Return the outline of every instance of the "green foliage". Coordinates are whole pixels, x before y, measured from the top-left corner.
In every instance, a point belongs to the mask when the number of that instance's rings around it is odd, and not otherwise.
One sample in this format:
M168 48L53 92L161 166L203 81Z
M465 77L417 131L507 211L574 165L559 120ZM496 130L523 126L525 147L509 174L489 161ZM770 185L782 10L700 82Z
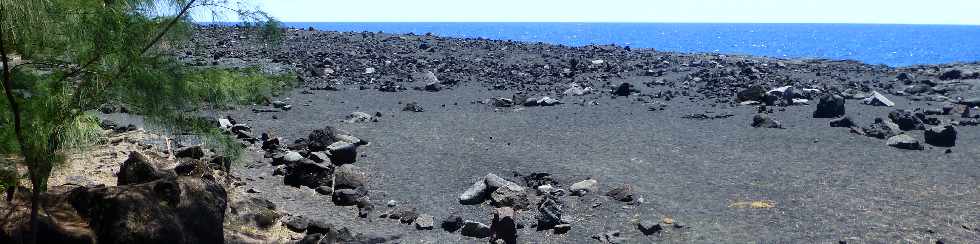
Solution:
M194 97L193 99L202 103L215 104L253 104L262 103L272 96L276 96L286 88L293 86L295 79L288 75L270 75L262 73L256 68L234 70L228 69L210 69L196 70L188 74L186 78L190 87L188 92Z
M275 19L270 18L269 20L264 22L261 29L260 34L262 40L268 43L280 44L284 33L283 26L281 22Z
M7 159L0 158L0 193L7 188L12 187L16 187L19 180L19 178L16 173L16 171L12 163L8 162L2 162Z
M82 150L95 145L102 141L103 137L103 130L100 125L100 119L91 114L87 113L74 118L65 128L65 132L59 135L62 146L61 149L67 151L78 150Z
M212 70L186 67L172 58L173 47L189 40L191 31L190 12L215 8L228 9L226 0L0 0L0 50L6 58L18 57L22 61L12 62L10 67L4 67L4 74L10 73L3 90L13 94L0 100L0 156L19 155L28 170L33 185L42 190L53 166L64 161L63 152L82 149L95 141L99 131L97 119L85 113L107 102L117 102L132 106L151 123L178 131L204 134L214 144L229 146L228 153L240 149L192 112L206 105L238 104L254 102L279 91L290 82L285 76L270 76L262 74L255 69L237 70ZM258 22L257 26L279 26L262 12L239 9L234 11L245 19ZM271 40L281 34L270 28L259 32Z

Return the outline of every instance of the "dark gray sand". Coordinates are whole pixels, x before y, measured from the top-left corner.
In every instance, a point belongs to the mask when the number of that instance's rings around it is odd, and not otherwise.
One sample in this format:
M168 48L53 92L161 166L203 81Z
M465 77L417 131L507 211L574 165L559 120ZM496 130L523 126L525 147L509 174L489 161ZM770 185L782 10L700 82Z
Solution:
M821 88L839 93L848 89L879 90L898 105L891 107L872 106L848 99L846 113L862 127L896 109L936 109L980 93L975 77L939 77L953 65L912 67L899 69L835 61L780 60L710 54L674 54L645 50L633 51L619 47L567 47L494 41L363 33L342 33L291 30L285 46L266 53L221 40L237 35L218 31L209 34L194 62L218 64L271 63L297 71L304 83L291 93L276 98L294 106L289 112L255 113L250 109L269 106L248 106L214 115L231 117L252 127L253 134L267 133L292 141L329 125L371 142L359 148L356 165L370 173L369 196L376 209L368 218L359 218L356 206L340 207L311 189L285 186L257 145L239 172L247 185L231 190L257 189L256 197L268 198L290 215L322 220L363 234L402 235L402 243L477 243L489 241L440 230L439 222L451 214L490 225L493 209L489 204L461 205L457 196L489 172L520 183L516 174L548 173L558 179L561 189L589 177L598 181L600 192L581 196L562 196L571 229L565 235L532 228L537 210L519 211L518 243L594 243L593 235L617 230L631 243L665 242L670 243L930 243L942 240L948 243L980 242L980 135L976 126L957 126L956 146L948 149L925 144L925 150L907 150L886 146L886 141L828 126L830 119L812 118L817 101L811 100L810 105L768 106L769 116L781 122L785 130L750 127L758 106L736 105L733 95L754 83L770 89L783 85ZM435 217L435 230L416 230L414 226L379 217L389 199ZM511 98L516 92L553 96L565 103L550 107L495 107L478 101L496 97ZM934 89L922 96L943 95L945 102L903 95L905 86L924 83L936 88L951 84L968 84L952 90ZM603 196L605 192L624 183L631 184L643 203L622 203ZM437 92L412 90L427 83L410 77L432 69L450 89ZM667 216L683 227L668 226L653 235L643 235L635 223L645 219L659 222ZM597 89L589 96L559 96L572 81ZM342 123L349 113L382 113L378 122ZM629 96L613 96L612 89L626 81L638 89ZM569 64L567 60L578 59L580 64L603 57L616 65L606 66ZM733 116L702 120L681 118L692 113ZM401 111L409 101L423 105L425 112ZM957 114L928 116L946 120L968 121ZM664 110L649 111L651 100L668 104ZM904 71L917 76L916 81L897 81ZM653 95L673 90L675 99L667 100ZM922 141L922 129L904 132ZM381 92L391 85L404 87L397 92ZM758 209L748 204L754 201L767 204ZM378 74L366 72L365 67L378 67ZM540 198L529 193L533 205Z
M828 119L809 118L815 106L792 106L771 115L785 123L786 130L753 128L748 125L755 110L745 107L708 110L735 114L731 118L699 121L679 118L684 114L706 111L702 106L676 102L663 111L650 111L627 98L600 99L599 105L566 104L555 107L506 108L497 110L486 104L470 104L476 98L507 94L466 87L451 91L435 93L416 91L387 93L370 90L294 94L288 98L297 106L291 111L275 114L243 112L231 115L261 131L271 131L288 139L303 137L310 131L330 124L372 142L361 150L357 164L371 172L371 198L382 204L391 199L436 216L436 220L455 212L466 219L488 222L493 207L460 205L456 196L488 172L504 176L520 173L544 172L556 175L565 186L590 177L598 180L603 191L623 182L634 185L646 203L634 206L603 199L599 208L591 209L594 196L568 198L571 218L577 220L568 234L559 236L527 227L519 232L521 242L592 242L589 236L608 230L620 230L638 242L669 240L684 242L831 242L837 240L861 242L928 241L943 238L950 240L978 240L977 232L964 228L980 222L978 213L980 154L976 127L959 127L958 145L947 155L941 147L916 152L888 147L883 140L848 133L848 129L827 127ZM292 214L327 220L362 232L403 233L405 242L479 241L439 230L420 231L392 220L358 218L355 207L335 207L326 195L282 185L269 166L244 171L254 182L248 183ZM689 227L668 236L643 236L631 220L669 217ZM847 111L858 121L867 123L890 109L848 102ZM353 111L382 112L380 122L353 124L339 122ZM775 202L775 209L742 209L729 207L733 202L767 200ZM421 113L401 112L403 102L417 101L427 109ZM895 99L903 107L910 108L904 100Z

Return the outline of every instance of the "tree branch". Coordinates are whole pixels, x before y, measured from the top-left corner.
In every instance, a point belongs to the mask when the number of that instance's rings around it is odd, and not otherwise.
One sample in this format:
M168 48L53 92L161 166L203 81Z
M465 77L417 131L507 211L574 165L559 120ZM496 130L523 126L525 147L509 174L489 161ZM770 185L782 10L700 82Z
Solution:
M0 60L2 60L3 67L2 74L2 81L6 98L10 106L10 110L14 118L14 127L16 139L22 150L28 150L24 148L25 144L22 132L21 117L20 110L12 91L13 90L12 77L8 55L6 48L5 38L3 38L2 28L0 28ZM5 10L4 5L0 4L0 20L5 19Z
M59 81L63 81L67 79L76 75L96 62L101 59L102 55L101 53L97 53L96 56L89 61L68 73L63 76Z
M18 142L21 154L24 155L28 165L28 173L33 187L31 201L31 217L30 221L31 229L31 236L30 243L37 243L38 225L37 216L40 204L38 202L40 195L40 189L38 189L40 181L35 168L31 167L33 159L26 157L28 149L22 130L21 112L11 90L13 90L12 77L4 35L0 27L0 59L3 65L2 76L2 80L5 96L10 106L14 119L14 124L15 136ZM6 17L5 5L0 2L0 25Z
M181 9L177 16L168 23L163 30L156 35L153 40L145 45L141 50L140 55L145 54L148 50L161 41L164 36L181 20L186 14L196 1L197 0L191 0L183 7ZM77 104L79 110L82 110L81 98L81 94L85 84L84 80L83 82L79 84L73 99ZM94 59L84 65L79 69L65 76L65 78L76 74L99 59L100 59L101 55L97 55ZM115 79L129 68L133 62L127 62L113 77L112 81Z
M175 18L168 23L164 30L159 33L156 37L141 50L141 55L147 51L151 48L163 38L170 30L187 12L193 5L196 0L191 0L184 6Z

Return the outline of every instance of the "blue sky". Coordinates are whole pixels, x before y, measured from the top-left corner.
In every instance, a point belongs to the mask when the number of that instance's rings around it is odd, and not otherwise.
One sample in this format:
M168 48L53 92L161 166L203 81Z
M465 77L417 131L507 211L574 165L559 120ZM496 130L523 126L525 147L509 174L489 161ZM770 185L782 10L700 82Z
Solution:
M456 0L244 0L250 5L258 6L280 19L289 22L389 22L396 21L421 22L659 22L822 23L871 23L980 25L980 0L586 0L482 0L478 1Z

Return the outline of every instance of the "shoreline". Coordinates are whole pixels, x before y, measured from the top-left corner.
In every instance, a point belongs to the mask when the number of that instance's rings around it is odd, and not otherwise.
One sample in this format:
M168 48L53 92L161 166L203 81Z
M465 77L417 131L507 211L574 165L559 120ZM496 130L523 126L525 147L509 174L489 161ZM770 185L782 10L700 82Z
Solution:
M904 68L925 65L938 65L959 63L967 64L980 62L980 57L969 58L965 56L944 61L940 51L950 52L948 49L929 51L937 43L927 38L905 37L895 28L907 26L911 28L920 27L919 31L949 38L949 31L935 28L967 28L963 34L970 34L969 30L980 26L873 24L756 23L601 23L579 22L575 23L557 22L284 22L285 28L300 29L315 28L320 31L335 31L349 33L371 32L399 35L424 35L427 31L436 32L447 38L476 38L519 41L528 43L543 42L548 44L578 47L593 45L607 45L630 46L636 49L652 49L685 54L718 54L734 56L751 56L798 60L812 60L857 61L873 65L885 65L895 68ZM888 43L881 47L871 46L858 51L847 46L864 45L847 36L839 35L828 27L843 27L842 33L858 27L886 27L877 32L873 32L867 35L881 35ZM806 42L805 33L824 37L818 42L825 43L807 46L798 46ZM804 50L815 49L826 49L831 50L835 48L864 55L847 55L839 57L840 53L825 51L818 53ZM932 62L918 62L911 59L891 56L899 54L939 60ZM527 34L534 26L547 29L541 34ZM199 25L235 25L235 22L199 23ZM677 27L685 25L703 26L704 30ZM969 52L969 46L958 46L958 52ZM866 39L871 44L882 40L876 39ZM771 46L762 48L753 48L756 44ZM479 31L487 28L496 29L497 31ZM969 41L957 37L949 40ZM722 37L734 41L715 40ZM761 35L776 35L768 39ZM904 48L914 44L916 49ZM663 35L666 30L674 35ZM695 41L699 44L682 44ZM579 28L565 28L575 25ZM951 52L946 55L959 55Z

